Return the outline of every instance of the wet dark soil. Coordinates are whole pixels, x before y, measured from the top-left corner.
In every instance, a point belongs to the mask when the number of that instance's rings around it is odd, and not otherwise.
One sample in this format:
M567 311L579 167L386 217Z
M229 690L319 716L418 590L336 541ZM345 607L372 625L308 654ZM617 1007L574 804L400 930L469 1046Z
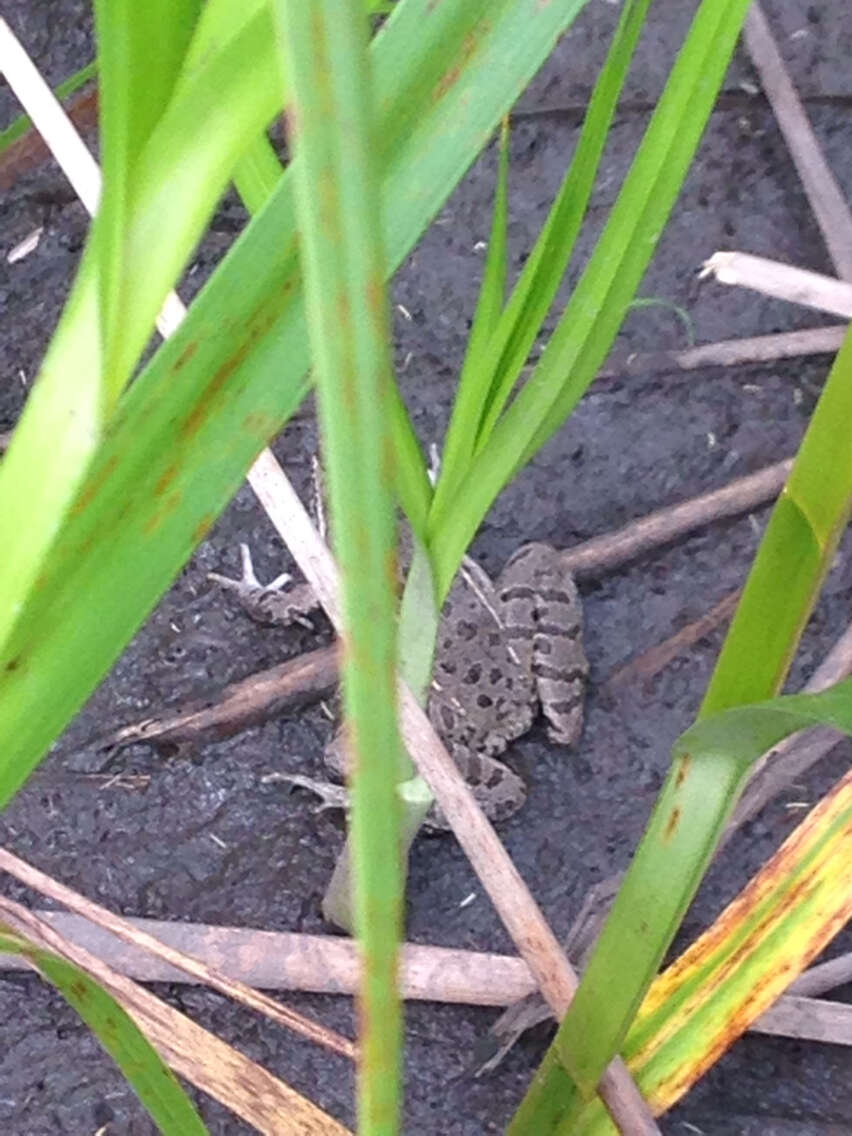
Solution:
M317 771L329 725L319 707L205 748L194 760L166 761L141 748L125 754L120 768L146 780L106 782L80 773L68 753L90 736L299 653L322 638L302 630L259 630L206 580L208 570L236 571L238 541L250 540L263 579L288 561L250 492L243 488L49 760L0 820L1 843L85 893L124 914L305 931L324 931L318 904L342 838L341 822L261 778L274 769ZM578 754L558 752L538 729L518 745L512 760L531 785L528 806L501 829L508 848L557 932L566 932L588 886L627 863L664 775L669 744L693 717L722 639L719 631L679 658L651 683L626 689L614 703L599 693L612 669L700 615L744 579L766 515L762 513L714 526L583 587L592 678L586 730ZM821 357L757 367L634 376L593 388L560 434L499 500L477 539L476 553L493 570L523 541L540 538L565 547L793 453L828 368ZM786 150L744 54L738 53L692 172L640 293L684 307L698 343L818 325L822 317L779 302L695 280L699 263L718 249L739 249L826 271L831 267ZM151 1126L119 1075L71 1010L32 977L0 976L0 1128L11 1136L149 1132ZM422 440L438 440L444 427L475 299L494 179L494 154L487 152L452 197L395 281L397 362ZM852 1058L839 1047L747 1036L663 1122L664 1132L780 1136L852 1131ZM56 320L84 240L87 220L58 170L47 162L19 178L0 200L3 254L39 225L45 227L37 252L0 270L0 430L12 427ZM467 1071L471 1046L496 1014L485 1010L413 1004L407 1012L407 1133L502 1132L545 1048L544 1032L524 1039L492 1078L473 1081ZM579 113L604 52L616 9L604 0L593 0L523 99L513 134L511 252L516 269L532 245L577 137ZM852 195L850 55L852 28L843 0L810 5L774 0L765 5L837 177ZM419 841L412 858L407 934L414 941L509 951L512 946L460 850L450 838ZM158 992L351 1124L353 1073L347 1065L213 995L174 987ZM611 205L694 5L658 0L614 129L581 250L585 254ZM852 750L844 744L818 770L748 826L709 877L684 926L693 935L769 855L801 814L786 805L815 799L845 770ZM4 13L50 79L57 82L92 57L90 14L82 0L7 0ZM852 587L848 544L841 550L804 640L792 681L808 674L848 622ZM669 309L651 306L630 313L613 354L687 346L685 329ZM299 485L305 486L317 432L308 412L278 438L275 450ZM188 277L190 295L220 256L242 216L230 199L222 207ZM355 1030L351 1006L345 1000L302 996L289 1000L343 1032ZM238 1133L246 1128L206 1098L201 1108L213 1133ZM17 113L8 90L0 88L0 122Z

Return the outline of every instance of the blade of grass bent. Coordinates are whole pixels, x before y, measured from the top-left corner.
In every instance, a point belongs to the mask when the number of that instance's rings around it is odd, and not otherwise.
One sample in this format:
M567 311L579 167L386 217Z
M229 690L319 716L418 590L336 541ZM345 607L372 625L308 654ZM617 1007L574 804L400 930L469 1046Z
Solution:
M360 0L319 0L309 8L299 0L277 0L276 15L290 83L295 134L293 164L308 317L335 552L341 573L344 653L341 668L348 743L353 762L351 830L353 839L356 929L365 960L360 987L359 1131L365 1134L396 1132L400 1121L402 1016L397 981L403 881L399 844L399 803L396 790L400 747L396 702L396 555L389 387L393 384L387 296L384 278L385 254L381 243L375 133L367 49L369 25Z
M0 951L26 958L48 982L52 984L74 1008L121 1070L158 1129L165 1134L199 1136L207 1131L194 1106L181 1088L176 1078L132 1019L116 1000L82 970L59 956L35 946L19 935L4 927L0 919Z
M702 753L676 753L665 784L573 1002L559 1030L546 1066L528 1094L524 1116L537 1116L535 1102L571 1096L570 1078L554 1068L557 1058L586 1094L596 1082L596 1070L619 1048L632 1019L695 892L745 782L747 772L729 751L717 749ZM698 729L711 724L713 715L749 697L773 695L783 681L790 658L832 558L852 504L852 453L844 427L852 411L852 332L836 358L784 491L772 514L702 708Z
M295 231L286 174L266 207L248 227L194 303L181 329L158 353L123 398L43 572L42 584L0 658L0 804L9 799L133 634L237 488L258 451L274 435L305 394L307 365L295 244L285 247L281 234ZM576 4L492 4L488 50L470 55L467 21L458 17L455 40L446 31L450 9L466 5L403 0L374 41L375 79L411 98L400 113L424 112L421 131L395 143L385 174L383 212L389 271L397 266L576 11ZM422 89L408 71L431 46L442 50L441 64L455 81L439 82L427 67ZM3 461L0 481L11 494L14 445ZM394 134L397 106L386 100L381 130ZM4 547L20 549L22 518ZM65 435L52 431L43 444L56 448Z
M486 349L479 353L475 369L467 358L452 413L436 496L433 527L439 523L442 506L451 499L468 468L473 454L481 450L520 375L561 282L586 211L617 104L651 0L628 0L623 8L604 66L595 83L574 156L546 221Z
M593 380L609 349L650 260L700 140L732 54L749 0L703 0L596 248L531 378L501 417L455 493L440 514L434 509L431 545L440 594L449 586L462 554L498 493L557 430Z
M585 977L564 1025L559 1053L583 1051L575 1067L585 1085L605 1052L622 1037L694 893L742 787L745 772L724 753L705 761L678 753ZM852 408L852 333L836 358L789 478L770 519L701 711L701 719L750 698L771 696L779 687L849 515L852 498L852 448L837 424L849 422ZM593 982L600 995L602 976L608 974L606 1008L596 1006L597 1025L591 1037L582 1028L598 998L591 994ZM682 842L677 859L679 870L663 896L659 894L657 881L672 863L672 839ZM613 972L624 978L615 997L611 987ZM648 892L654 895L655 905L648 907Z

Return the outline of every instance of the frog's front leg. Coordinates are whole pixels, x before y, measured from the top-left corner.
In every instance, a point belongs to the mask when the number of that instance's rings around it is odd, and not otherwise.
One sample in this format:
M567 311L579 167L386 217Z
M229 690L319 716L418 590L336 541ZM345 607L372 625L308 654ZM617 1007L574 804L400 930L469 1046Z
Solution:
M287 626L298 623L310 629L315 629L308 616L319 608L319 603L313 590L307 583L287 587L291 582L290 575L284 572L267 585L262 585L256 577L248 545L243 542L240 546L242 565L242 578L235 579L211 572L207 577L225 588L235 592L242 607L251 618L260 623Z
M498 823L508 818L522 807L526 799L526 787L522 779L502 761L487 755L453 747L452 756L464 779L486 816L493 822ZM326 767L333 776L342 780L348 775L350 760L343 727L337 730L326 748L324 758ZM433 804L424 822L425 829L434 832L452 831L450 826L437 804ZM314 782L307 784L305 779L293 782L320 794L326 802L331 802L336 787Z
M521 547L510 558L497 580L496 590L503 614L507 640L523 665L529 667L535 679L542 710L549 722L548 735L556 743L574 746L582 733L588 664L583 645L583 611L577 587L571 574L563 565L558 551L544 543L532 543Z

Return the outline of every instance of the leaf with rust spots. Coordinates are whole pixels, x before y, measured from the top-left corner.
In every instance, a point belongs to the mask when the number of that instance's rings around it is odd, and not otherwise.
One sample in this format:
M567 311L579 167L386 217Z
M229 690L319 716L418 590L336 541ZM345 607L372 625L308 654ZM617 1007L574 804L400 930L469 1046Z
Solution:
M183 349L177 359L172 366L173 373L178 373L192 358L195 354L199 345L197 340L190 340Z
M679 806L672 809L663 831L663 839L664 843L669 843L676 831L681 818L681 810Z
M119 456L111 455L87 482L83 490L74 502L71 508L71 515L76 516L87 510L119 465Z

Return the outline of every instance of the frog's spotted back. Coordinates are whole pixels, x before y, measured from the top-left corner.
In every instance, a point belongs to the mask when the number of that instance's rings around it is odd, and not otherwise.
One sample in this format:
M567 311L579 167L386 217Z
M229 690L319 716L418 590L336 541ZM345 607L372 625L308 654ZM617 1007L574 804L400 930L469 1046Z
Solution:
M585 690L588 674L588 664L582 642L583 614L577 587L570 573L563 567L559 553L546 543L530 543L518 549L507 562L495 585L505 624L505 636L523 665L534 677L543 712L549 723L548 734L555 743L575 745L582 731Z

